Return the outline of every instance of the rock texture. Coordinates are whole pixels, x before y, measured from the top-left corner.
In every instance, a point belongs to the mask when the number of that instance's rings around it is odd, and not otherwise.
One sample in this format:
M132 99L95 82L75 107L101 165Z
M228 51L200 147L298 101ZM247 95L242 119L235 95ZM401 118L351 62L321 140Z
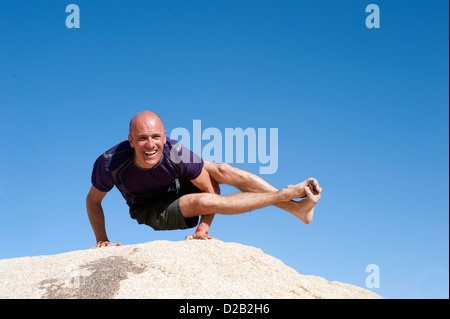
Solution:
M235 243L227 243L216 240L209 241L182 241L178 242L158 241L134 245L68 252L56 255L15 258L0 260L0 298L171 298L228 298L232 299L243 298L381 298L380 296L365 289L339 282L330 282L320 277L302 275L275 258L264 253L259 249Z

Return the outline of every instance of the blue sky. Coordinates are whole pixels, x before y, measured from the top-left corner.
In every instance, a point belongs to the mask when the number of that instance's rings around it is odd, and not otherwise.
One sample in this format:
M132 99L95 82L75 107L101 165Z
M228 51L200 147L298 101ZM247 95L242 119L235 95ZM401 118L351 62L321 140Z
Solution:
M324 190L312 224L305 225L293 216L272 206L238 216L216 216L209 234L224 241L256 246L303 274L312 275L365 287L367 265L376 264L380 270L380 287L370 289L387 298L449 298L449 180L448 1L328 1L322 0L236 1L26 1L0 0L0 242L0 258L54 254L91 247L96 243L85 211L85 198L89 189L93 162L104 151L127 138L129 119L141 110L154 110L164 119L167 131L180 127L192 130L193 120L201 120L203 129L214 127L224 133L226 128L278 128L278 171L263 178L279 188L316 176ZM193 231L156 232L130 219L126 205L119 192L114 188L103 201L110 241L131 244L157 240L181 240ZM380 29L367 29L365 8L372 2L380 7ZM80 7L80 28L67 29L65 8L72 2ZM259 163L232 164L258 174ZM223 194L235 192L232 187L223 187Z

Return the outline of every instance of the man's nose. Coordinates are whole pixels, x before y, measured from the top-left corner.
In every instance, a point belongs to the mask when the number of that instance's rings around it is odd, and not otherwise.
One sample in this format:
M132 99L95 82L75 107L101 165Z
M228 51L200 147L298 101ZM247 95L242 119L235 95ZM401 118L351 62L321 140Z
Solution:
M146 143L147 145L146 146L151 149L153 149L155 145L155 143L152 138L148 138L150 139L147 139L147 143Z

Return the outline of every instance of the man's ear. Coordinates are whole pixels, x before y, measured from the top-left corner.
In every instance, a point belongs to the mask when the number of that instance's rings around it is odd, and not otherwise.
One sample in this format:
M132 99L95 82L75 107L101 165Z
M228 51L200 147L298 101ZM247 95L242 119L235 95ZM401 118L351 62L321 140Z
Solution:
M131 147L134 148L133 141L131 134L128 134L128 140L130 144Z
M164 131L164 144L166 143L166 139L167 135L166 137L166 131Z

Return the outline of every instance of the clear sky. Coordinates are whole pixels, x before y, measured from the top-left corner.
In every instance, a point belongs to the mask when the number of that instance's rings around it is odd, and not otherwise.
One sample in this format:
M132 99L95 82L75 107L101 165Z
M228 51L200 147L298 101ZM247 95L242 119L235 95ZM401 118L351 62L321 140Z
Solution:
M193 133L193 120L201 120L202 129L217 128L224 136L226 128L278 128L278 168L275 173L262 176L279 189L315 176L324 189L312 224L305 225L293 216L273 206L238 216L216 216L209 234L227 242L236 242L260 248L301 273L366 287L367 266L373 264L379 268L379 287L370 289L387 298L449 298L449 90L448 1L327 1L323 0L145 1L102 1L94 0L50 1L0 0L0 258L54 254L93 247L95 239L86 214L85 198L89 189L92 166L98 155L127 138L129 119L144 109L158 112L164 120L168 134L178 126ZM131 220L125 202L116 188L103 201L109 240L127 245L157 240L182 240L193 231L156 232ZM366 28L366 6L372 2L379 6L380 28ZM66 28L66 9L73 2L80 10L80 28ZM261 163L250 163L246 157L245 163L231 164L258 174ZM223 187L223 194L235 192L232 187Z

